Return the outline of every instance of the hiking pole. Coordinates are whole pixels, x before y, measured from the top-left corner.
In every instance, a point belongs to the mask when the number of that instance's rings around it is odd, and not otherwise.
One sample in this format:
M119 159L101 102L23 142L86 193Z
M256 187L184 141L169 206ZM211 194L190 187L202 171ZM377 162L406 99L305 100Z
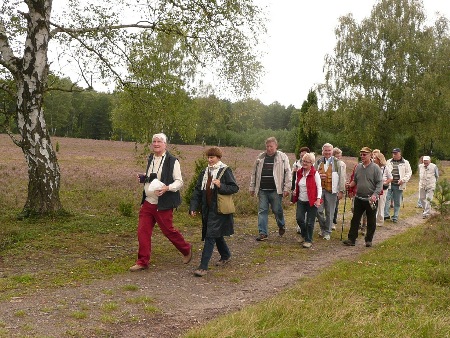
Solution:
M346 208L347 192L347 188L345 191L344 205L343 216L342 223L341 234L341 238L340 238L342 242L343 234L344 227L345 213Z

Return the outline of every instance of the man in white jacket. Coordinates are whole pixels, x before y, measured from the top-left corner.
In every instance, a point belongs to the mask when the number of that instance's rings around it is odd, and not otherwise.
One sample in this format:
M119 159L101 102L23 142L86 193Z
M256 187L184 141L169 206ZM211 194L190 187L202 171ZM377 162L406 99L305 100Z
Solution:
M384 212L384 219L391 219L393 223L398 223L399 212L402 199L403 190L407 189L406 188L406 184L410 179L412 175L411 167L409 161L403 158L401 154L401 150L398 148L394 148L392 152L393 157L387 161L386 167L388 167L392 173L393 179L388 190ZM394 213L391 218L389 211L391 198L394 202Z
M258 228L259 234L256 241L264 241L268 239L268 222L269 204L274 213L280 236L284 235L285 231L285 222L282 203L282 198L290 195L292 177L289 160L286 154L277 150L278 144L275 137L269 137L266 141L266 151L259 154L253 167L249 190L252 196L257 195L259 200L258 215Z
M439 176L438 169L436 165L432 163L430 156L423 156L423 163L419 165L419 176L420 174L419 183L419 196L420 202L423 208L423 218L427 218L430 214L431 207L430 205L433 198L437 180Z

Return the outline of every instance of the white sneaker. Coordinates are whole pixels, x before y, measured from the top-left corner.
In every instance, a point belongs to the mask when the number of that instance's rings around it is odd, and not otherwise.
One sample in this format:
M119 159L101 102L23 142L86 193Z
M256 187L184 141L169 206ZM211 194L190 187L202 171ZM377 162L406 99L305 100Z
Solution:
M301 234L301 232L300 225L299 227L298 225L296 230L297 234Z
M331 235L327 234L323 236L323 239L326 240L330 240L330 236Z
M332 230L336 230L336 226L334 224L332 227Z

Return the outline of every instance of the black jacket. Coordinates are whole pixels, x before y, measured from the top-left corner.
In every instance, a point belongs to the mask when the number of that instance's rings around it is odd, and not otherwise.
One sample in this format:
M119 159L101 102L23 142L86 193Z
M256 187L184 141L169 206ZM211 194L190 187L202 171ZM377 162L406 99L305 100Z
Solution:
M168 191L158 198L158 210L167 210L177 208L181 203L181 196L180 191L172 192L173 191ZM161 182L168 186L170 184L174 182L173 175L174 164L178 159L166 151L165 158L161 171ZM146 172L147 173L150 165L152 161L154 155L152 154L148 157L148 162ZM146 196L144 189L142 198L141 205L144 203Z
M233 174L230 168L228 167L219 170L217 176L219 176L222 170L226 170L220 180L221 183L220 188L214 187L210 206L209 209L206 199L206 190L201 190L204 173L206 169L201 172L197 180L197 183L192 195L190 203L190 211L196 211L201 205L202 223L202 241L206 237L218 238L224 236L231 236L234 232L234 225L233 214L226 214L226 215L217 213L217 194L230 195L238 192L239 188L236 182Z

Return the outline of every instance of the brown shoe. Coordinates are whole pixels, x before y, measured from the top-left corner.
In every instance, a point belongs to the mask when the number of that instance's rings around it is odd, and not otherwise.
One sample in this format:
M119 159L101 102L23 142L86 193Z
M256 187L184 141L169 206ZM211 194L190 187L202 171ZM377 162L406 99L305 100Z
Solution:
M191 260L192 259L193 247L191 243L190 245L190 250L188 254L184 256L183 257L183 262L184 264L188 264Z
M197 277L202 277L206 275L207 274L207 270L200 269L196 269L198 270L195 270L194 275Z
M130 273L131 272L135 272L148 269L148 266L144 266L137 264L136 264L129 268Z
M223 266L229 263L231 259L232 258L227 258L229 259L221 259L217 262L216 263L215 265L218 266Z

